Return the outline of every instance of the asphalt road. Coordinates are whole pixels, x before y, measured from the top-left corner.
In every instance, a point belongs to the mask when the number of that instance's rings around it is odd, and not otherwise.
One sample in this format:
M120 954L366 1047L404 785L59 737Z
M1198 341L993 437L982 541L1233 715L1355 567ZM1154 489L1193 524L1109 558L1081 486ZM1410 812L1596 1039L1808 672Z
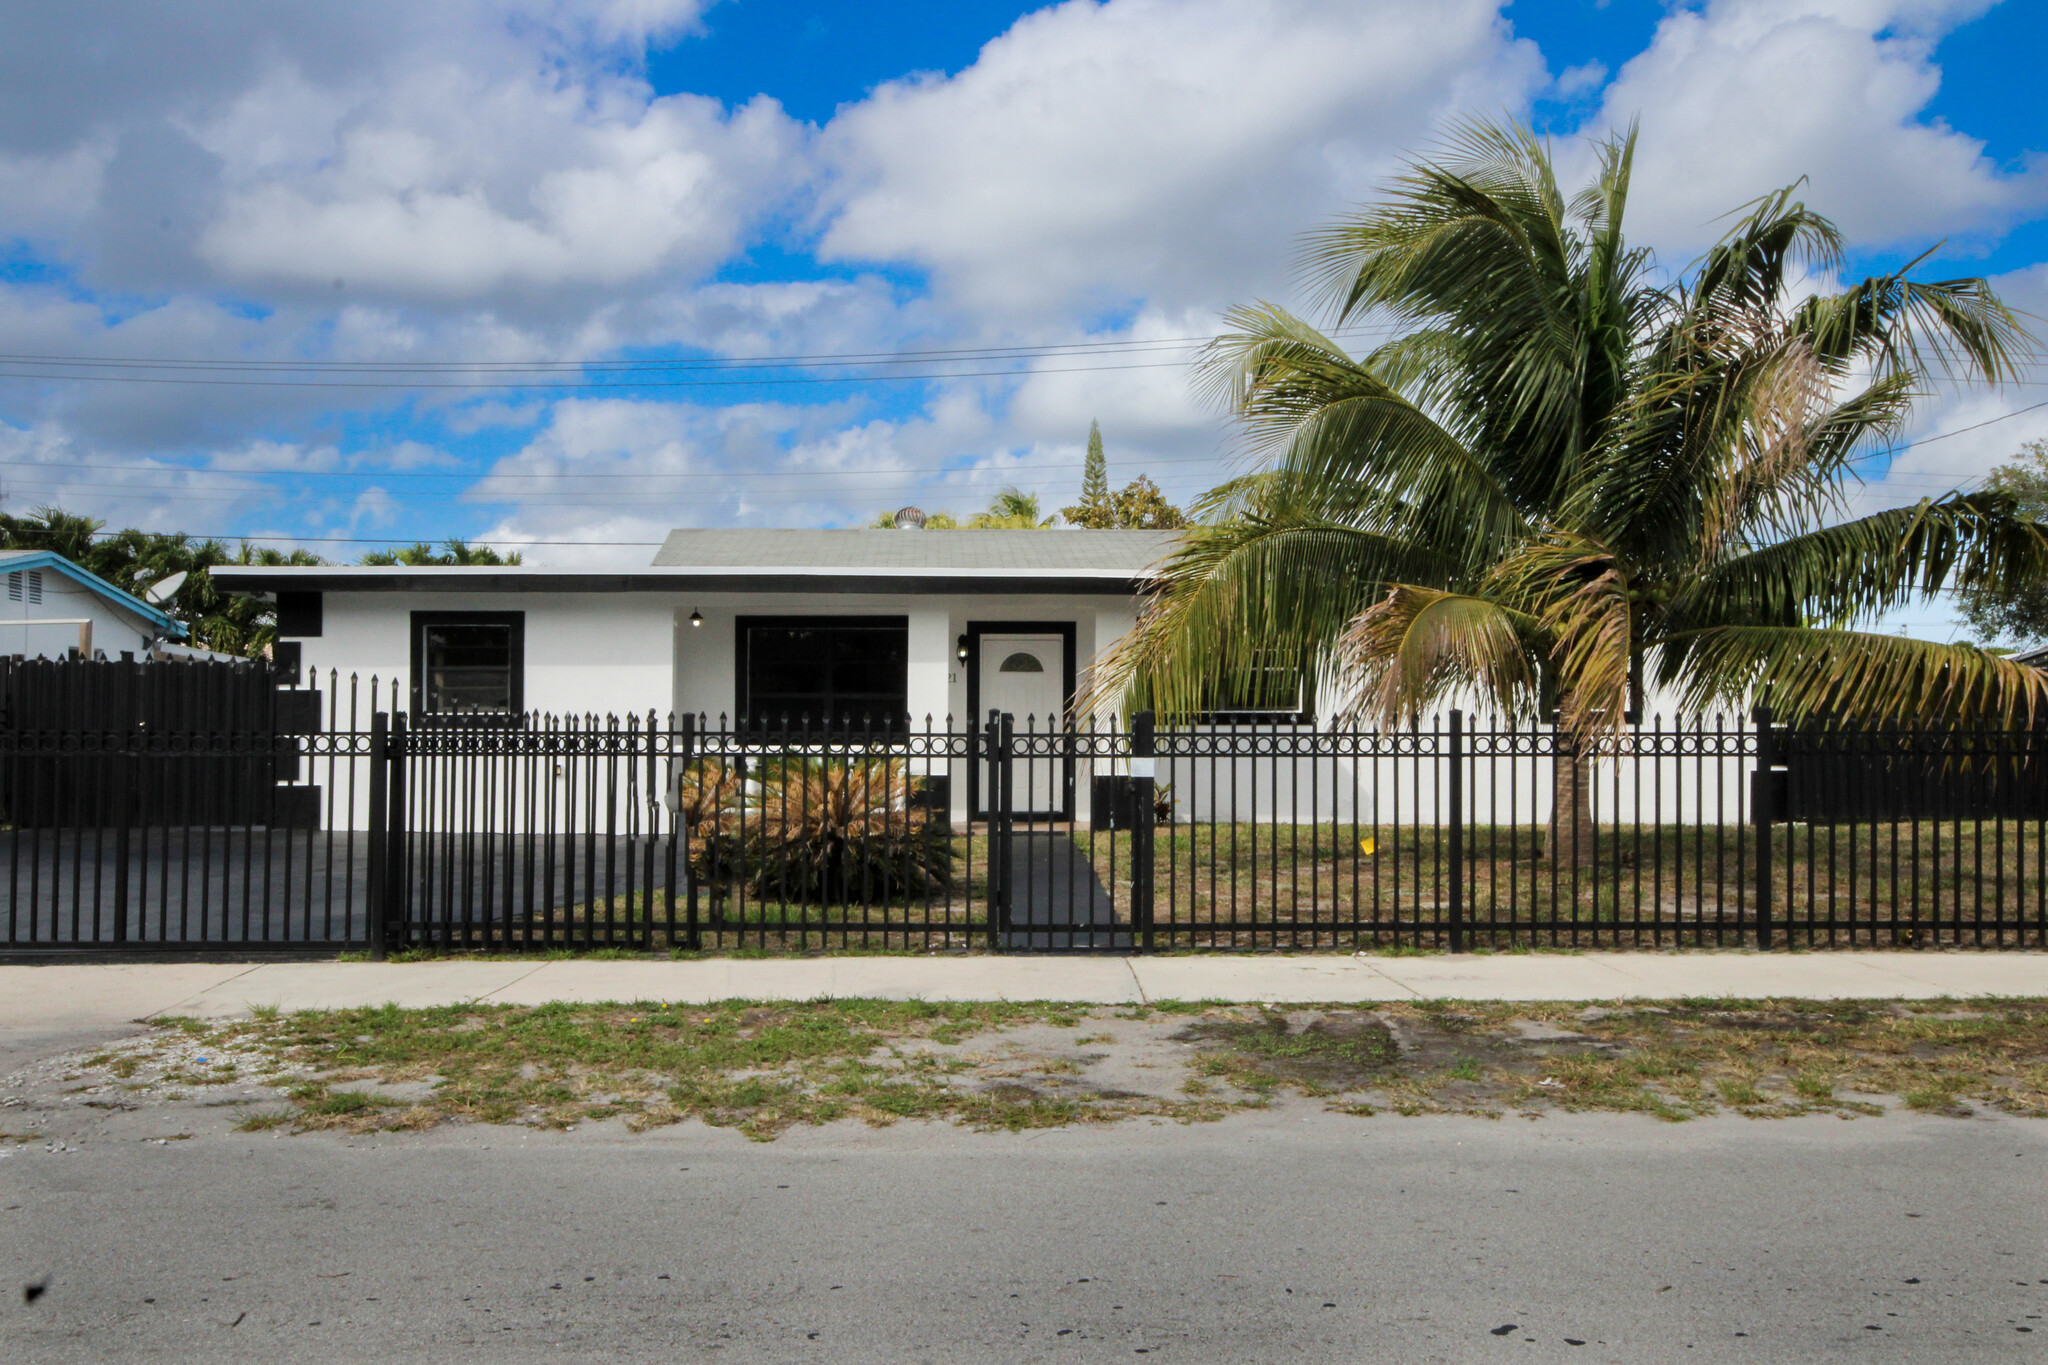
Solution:
M770 1145L691 1125L640 1136L604 1129L561 1135L475 1128L366 1139L229 1134L146 1110L0 1157L0 1270L13 1285L49 1280L33 1304L12 1288L0 1304L0 1359L32 1365L122 1361L401 1362L649 1361L822 1362L1372 1361L2022 1361L2048 1358L2048 1124L2003 1118L1718 1119L1671 1126L1632 1116L1575 1116L1537 1121L1335 1116L1301 1100L1214 1125L1152 1124L1002 1136L918 1125L797 1131ZM150 1125L199 1130L189 1140L151 1141Z

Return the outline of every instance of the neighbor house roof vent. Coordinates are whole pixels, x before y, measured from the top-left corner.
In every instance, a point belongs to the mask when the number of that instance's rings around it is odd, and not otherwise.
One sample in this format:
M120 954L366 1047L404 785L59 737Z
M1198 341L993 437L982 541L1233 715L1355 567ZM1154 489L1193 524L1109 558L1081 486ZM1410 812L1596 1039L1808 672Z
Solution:
M893 522L895 529L920 530L925 528L927 520L926 515L916 506L907 506L895 512Z

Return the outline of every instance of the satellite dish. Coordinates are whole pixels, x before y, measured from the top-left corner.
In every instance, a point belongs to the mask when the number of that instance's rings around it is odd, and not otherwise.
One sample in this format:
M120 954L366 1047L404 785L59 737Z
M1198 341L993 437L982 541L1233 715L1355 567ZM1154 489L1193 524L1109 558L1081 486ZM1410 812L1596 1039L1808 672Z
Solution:
M167 604L183 585L189 575L184 570L169 575L145 589L145 598L154 605L161 606Z

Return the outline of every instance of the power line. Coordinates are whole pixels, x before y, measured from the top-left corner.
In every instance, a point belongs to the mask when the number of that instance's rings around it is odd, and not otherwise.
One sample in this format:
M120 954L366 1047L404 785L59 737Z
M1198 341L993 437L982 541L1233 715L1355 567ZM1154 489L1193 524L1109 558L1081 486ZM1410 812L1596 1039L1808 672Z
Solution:
M733 482L754 479L784 479L795 475L823 480L843 476L888 477L917 474L1004 474L1082 468L1085 461L1053 461L1014 464L992 469L973 466L910 466L895 468L813 469L749 471L525 471L457 470L453 471L240 469L139 463L66 461L62 469L98 469L229 478L336 478L365 480L430 479L505 480L631 479L640 480L685 479ZM2046 400L1959 428L1858 456L1859 461L1879 460L1992 425L2048 407ZM1211 456L1151 457L1140 462L1145 466L1222 463L1232 457L1220 454ZM49 471L58 467L47 461L0 460L0 466ZM1884 481L1946 482L1927 476L1906 475ZM83 487L120 488L125 485L59 485Z
M270 359L79 356L0 352L0 363L46 364L60 366L170 368L246 370L402 372L477 371L550 371L560 369L639 369L792 367L816 364L887 364L949 359L974 360L1130 352L1207 345L1230 333L1174 338L1129 338L1094 341L859 352L803 353L758 356L490 361L455 361L274 360ZM1393 334L1391 324L1353 324L1328 333L1331 337Z
M777 378L604 381L600 382L498 382L478 380L460 382L284 379L200 379L169 376L24 373L0 370L0 379L100 383L205 386L364 389L410 389L517 390L544 388L563 390L623 390L903 382L987 377L1028 378L1040 375L1102 372L1184 367L1183 361L1094 366L867 375L800 376Z
M1072 469L1083 466L1080 461L1054 461L983 469L973 466L927 466L886 469L731 471L622 472L420 471L245 470L99 462L69 462L63 468L86 468L229 478L345 478L374 481L411 478L469 479L479 483L503 479L557 480L570 479L688 479L740 483L755 479L783 480L795 475L821 480L837 477L893 477L917 474L1008 475L1013 473ZM1962 427L1859 456L1859 462L1888 458L2048 407L2046 400ZM139 491L134 484L38 484L17 482L12 486L51 491L74 488L121 492ZM1231 457L1221 456L1159 457L1143 461L1144 466L1221 463ZM1946 485L1940 478L1911 474L1877 481ZM892 483L862 487L835 487L830 492L840 494L865 491L888 492L900 486ZM0 460L0 466L52 471L55 467L47 462ZM222 494L216 500L235 501L240 494ZM174 496L168 489L155 496Z
M76 491L126 497L135 501L227 505L247 502L256 489L241 493L188 492L127 485L59 484L12 484L13 489L41 497ZM720 505L731 502L753 505L797 506L857 499L886 499L902 496L906 492L900 484L873 486L836 487L801 493L749 493L737 491L714 500ZM631 496L603 499L548 496L545 501L550 507L637 508L674 505ZM443 497L413 500L435 506L489 507L521 502L517 497ZM995 491L996 484L985 487L951 490L970 497Z
M808 469L721 473L709 471L579 472L477 471L294 470L285 468L241 470L223 467L200 467L142 463L65 461L63 469L83 468L250 478L281 476L302 478L401 479L425 478L448 479L777 479L795 476L828 478L844 474L876 475L972 473L979 472L975 466L927 466L894 468ZM1006 465L989 473L1084 468L1085 460ZM1232 458L1226 455L1146 458L1143 465L1214 463ZM47 470L58 467L46 461L0 460L0 466Z
M192 540L236 541L291 544L356 544L379 545L443 544L450 538L469 546L542 547L552 546L641 548L662 546L666 541L641 542L629 541L529 541L487 540L459 537L430 539L419 537L362 538L358 537L319 537L230 533L180 533ZM122 532L102 531L93 533L94 538L112 538ZM218 567L265 567L224 565Z

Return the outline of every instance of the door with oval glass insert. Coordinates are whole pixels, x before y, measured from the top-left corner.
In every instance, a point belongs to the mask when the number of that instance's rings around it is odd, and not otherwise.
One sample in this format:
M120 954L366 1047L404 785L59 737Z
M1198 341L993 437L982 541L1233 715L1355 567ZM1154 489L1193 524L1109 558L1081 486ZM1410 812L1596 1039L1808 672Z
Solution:
M984 718L991 709L1012 714L1018 735L1059 730L1064 706L1064 640L1058 635L1030 634L985 634L980 637L978 690L980 712ZM1063 807L1065 762L1055 758L1017 758L1013 769L1013 812L1017 814L1060 814ZM984 806L991 786L985 769L980 784Z

